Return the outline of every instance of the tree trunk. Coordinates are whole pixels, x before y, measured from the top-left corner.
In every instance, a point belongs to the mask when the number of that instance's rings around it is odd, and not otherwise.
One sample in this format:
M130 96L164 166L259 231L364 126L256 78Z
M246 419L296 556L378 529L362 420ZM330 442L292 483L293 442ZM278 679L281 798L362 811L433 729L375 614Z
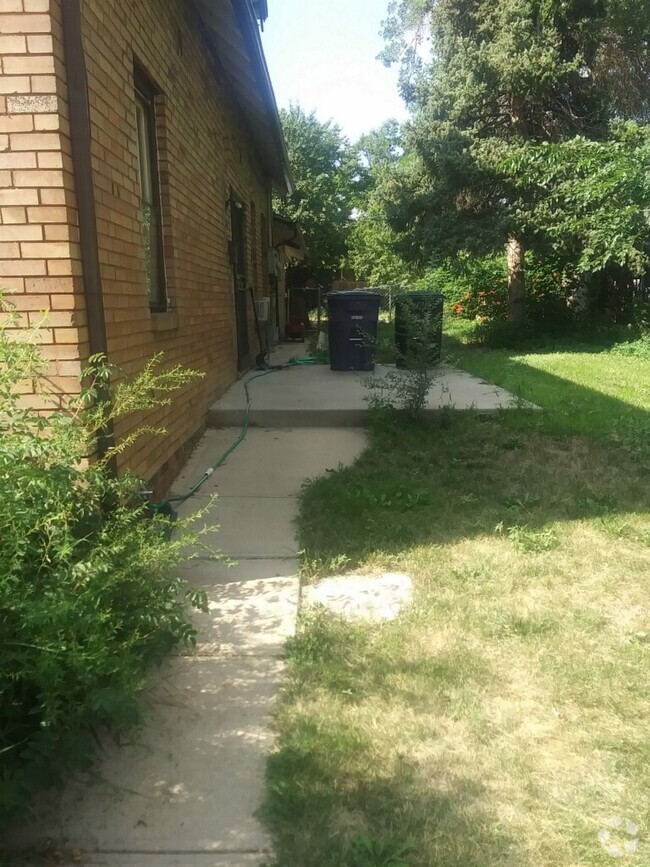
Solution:
M525 255L523 246L520 240L513 235L509 235L506 245L508 272L508 294L507 317L508 321L518 322L523 320L525 315Z

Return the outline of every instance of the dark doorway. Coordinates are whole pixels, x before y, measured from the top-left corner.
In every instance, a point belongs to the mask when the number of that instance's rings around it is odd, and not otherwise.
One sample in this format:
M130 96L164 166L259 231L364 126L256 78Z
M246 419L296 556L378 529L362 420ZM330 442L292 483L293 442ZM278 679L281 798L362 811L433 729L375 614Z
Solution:
M248 323L248 308L246 278L246 268L244 206L231 197L230 207L231 219L231 257L233 276L237 338L237 365L240 372L248 366L249 346Z

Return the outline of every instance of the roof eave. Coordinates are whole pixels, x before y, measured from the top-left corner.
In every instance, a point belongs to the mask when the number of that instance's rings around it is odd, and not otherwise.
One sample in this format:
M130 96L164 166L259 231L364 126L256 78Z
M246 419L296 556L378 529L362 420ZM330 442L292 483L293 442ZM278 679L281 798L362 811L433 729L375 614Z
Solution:
M247 41L255 69L256 78L265 98L274 129L276 141L280 156L281 176L273 178L276 189L281 193L291 193L293 189L293 180L278 108L265 56L255 13L251 0L233 0L236 15L244 36Z

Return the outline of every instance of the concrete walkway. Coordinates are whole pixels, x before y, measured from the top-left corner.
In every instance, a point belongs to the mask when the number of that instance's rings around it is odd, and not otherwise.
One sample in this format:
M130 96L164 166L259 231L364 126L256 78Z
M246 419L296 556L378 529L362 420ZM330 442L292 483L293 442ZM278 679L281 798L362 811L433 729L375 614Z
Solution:
M265 759L272 746L270 717L282 674L281 650L287 637L293 633L299 593L295 528L299 490L304 479L353 461L365 446L365 433L359 430L302 430L254 430L195 498L183 506L184 514L205 506L214 491L220 494L213 513L202 520L221 528L209 541L240 562L231 568L205 560L191 561L182 571L191 583L207 590L210 611L195 618L201 631L196 654L172 658L153 679L145 697L146 723L132 745L108 745L95 776L71 782L59 797L43 799L34 822L11 842L31 846L49 838L71 849L86 850L81 863L97 867L250 867L261 864L269 854L269 841L254 815L262 797ZM185 491L239 434L238 430L208 431L173 487Z

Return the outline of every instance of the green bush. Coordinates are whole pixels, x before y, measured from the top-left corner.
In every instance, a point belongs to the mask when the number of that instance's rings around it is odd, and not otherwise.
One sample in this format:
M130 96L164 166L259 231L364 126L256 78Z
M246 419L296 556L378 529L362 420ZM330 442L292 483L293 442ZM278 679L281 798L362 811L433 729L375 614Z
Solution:
M18 331L16 317L7 302L0 299L0 450L0 777L0 827L25 812L35 791L61 783L66 772L89 766L99 728L118 732L138 721L137 696L148 664L160 662L174 645L194 642L195 632L187 618L186 602L203 607L202 594L191 593L170 569L183 559L182 548L199 538L184 521L171 539L170 521L158 515L148 520L139 480L127 474L116 479L110 470L111 459L136 438L137 432L107 451L102 459L92 459L98 433L109 430L114 418L170 400L166 395L198 374L178 368L156 373L156 358L134 379L113 384L117 375L99 357L94 360L81 397L53 400L53 410L45 415L23 406L21 395L30 381L46 396L44 366L34 330ZM111 403L98 399L104 391Z

